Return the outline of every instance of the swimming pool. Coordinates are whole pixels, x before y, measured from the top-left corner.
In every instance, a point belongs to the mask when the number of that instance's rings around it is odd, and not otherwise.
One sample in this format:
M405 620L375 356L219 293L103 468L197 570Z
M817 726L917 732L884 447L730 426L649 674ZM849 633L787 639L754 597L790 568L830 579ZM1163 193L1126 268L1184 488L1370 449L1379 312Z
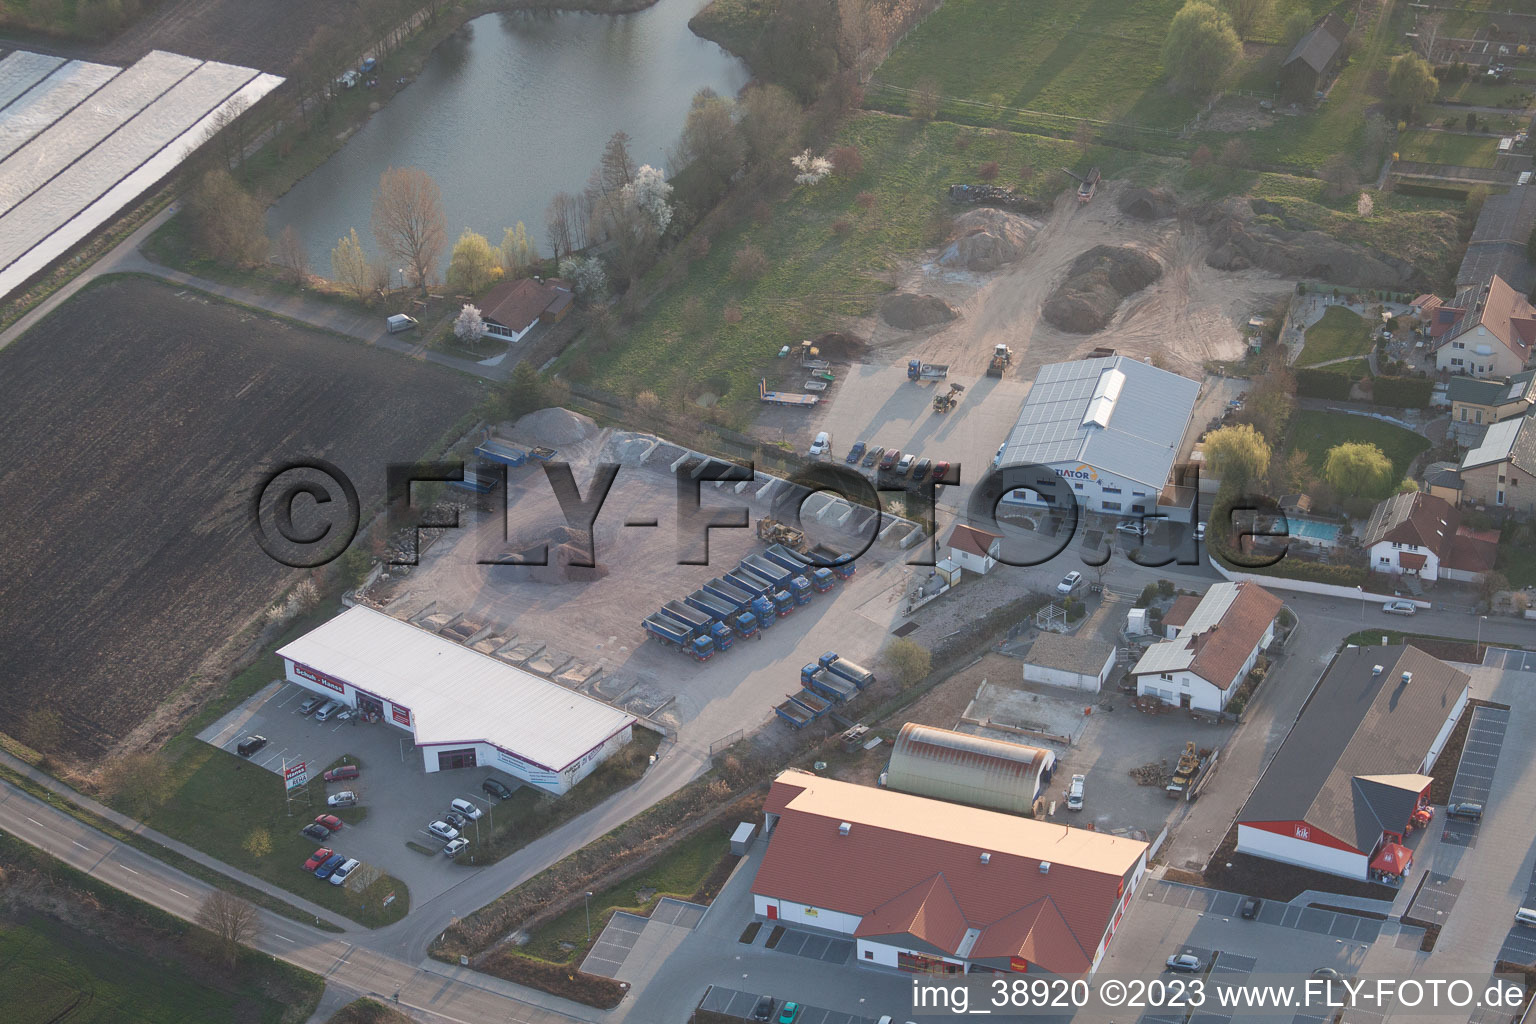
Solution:
M1336 544L1340 528L1340 524L1291 516L1287 518L1289 532L1291 536L1307 540L1320 545L1330 546Z

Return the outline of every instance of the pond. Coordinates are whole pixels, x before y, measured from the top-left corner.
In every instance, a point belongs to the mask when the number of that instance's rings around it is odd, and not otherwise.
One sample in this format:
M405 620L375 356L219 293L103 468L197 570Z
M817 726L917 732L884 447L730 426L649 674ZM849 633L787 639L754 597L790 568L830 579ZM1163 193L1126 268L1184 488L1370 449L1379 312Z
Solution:
M744 64L713 43L694 36L686 24L706 0L661 0L654 7L629 15L515 12L486 15L470 21L435 50L417 78L372 118L335 156L296 185L268 211L268 229L273 238L291 223L304 241L316 272L330 274L330 250L352 227L372 254L371 205L380 173L390 165L420 167L434 178L442 192L449 246L467 226L499 245L504 229L523 220L531 240L545 253L544 210L557 191L580 192L612 132L623 130L631 136L631 154L637 163L665 167L695 92L706 85L723 95L734 95L750 77ZM387 59L379 74L394 73Z

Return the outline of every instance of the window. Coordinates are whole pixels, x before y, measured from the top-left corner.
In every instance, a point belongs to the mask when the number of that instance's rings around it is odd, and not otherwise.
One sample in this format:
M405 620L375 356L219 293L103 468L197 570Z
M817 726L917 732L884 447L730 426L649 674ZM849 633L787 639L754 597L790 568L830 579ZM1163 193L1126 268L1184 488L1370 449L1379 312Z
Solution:
M1449 364L1453 367L1459 368L1464 366L1464 361L1459 358L1452 358Z
M1074 489L1079 490L1079 491L1083 490L1083 484L1079 482L1074 484Z
M1110 494L1121 494L1123 490L1119 487L1106 484L1102 486L1103 493Z
M867 960L874 960L874 950L864 950L864 958Z
M1132 492L1134 497L1146 497L1146 492L1142 491L1136 490Z
M1463 350L1465 347L1464 343L1458 341L1452 343L1452 348L1458 350Z
M1461 410L1461 416L1460 418L1462 422L1466 422L1468 419L1467 410L1464 406Z
M1379 556L1379 564L1390 564L1390 559L1386 556Z
M1159 674L1159 679L1166 681L1172 681L1174 677L1171 673L1164 672Z
M1482 421L1482 410L1478 409L1475 414L1475 422L1480 424Z
M1108 501L1106 500L1101 503L1104 510L1109 511L1120 511L1122 507L1120 502L1116 501Z
M1392 547L1395 549L1400 549L1402 546L1400 542L1392 542Z

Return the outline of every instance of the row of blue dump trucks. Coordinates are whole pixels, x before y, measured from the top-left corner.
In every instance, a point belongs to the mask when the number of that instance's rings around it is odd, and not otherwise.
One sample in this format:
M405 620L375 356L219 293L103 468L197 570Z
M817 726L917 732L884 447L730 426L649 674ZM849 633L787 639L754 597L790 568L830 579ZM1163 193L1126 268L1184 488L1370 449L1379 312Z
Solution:
M845 558L830 568L809 566L804 559L781 544L772 545L761 555L748 555L735 569L714 578L681 601L670 601L642 622L647 635L702 662L711 659L716 652L731 649L736 639L756 638L779 619L790 615L797 606L808 603L815 593L831 590L839 579L849 579L856 571L855 562L829 550L815 549L826 561Z
M877 680L874 673L834 652L826 652L816 661L802 667L800 675L801 689L775 708L776 714L798 730L829 713L833 706L846 703Z

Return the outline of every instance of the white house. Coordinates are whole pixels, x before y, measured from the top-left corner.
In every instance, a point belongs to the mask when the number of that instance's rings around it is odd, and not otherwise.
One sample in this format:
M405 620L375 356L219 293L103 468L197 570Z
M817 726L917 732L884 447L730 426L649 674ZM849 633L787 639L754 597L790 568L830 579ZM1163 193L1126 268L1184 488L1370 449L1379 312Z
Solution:
M1494 274L1486 281L1463 288L1451 302L1435 310L1430 327L1437 368L1443 372L1481 378L1513 376L1525 369L1531 358L1536 337L1536 311L1527 300L1499 275Z
M1139 695L1151 695L1167 703L1198 710L1222 711L1261 652L1273 638L1276 621L1282 605L1281 600L1250 581L1216 583L1206 593L1173 638L1150 646L1131 670Z
M1498 532L1475 531L1461 525L1459 511L1443 498L1424 492L1414 491L1400 493L1378 504L1373 511L1364 534L1364 540L1369 550L1369 564L1372 571L1390 574L1413 574L1426 581L1434 581L1442 577L1472 582L1495 566Z
M1115 650L1112 645L1084 636L1042 632L1034 642L1023 665L1024 681L1098 693L1109 677L1115 663Z
M965 570L984 575L996 565L1000 556L1002 539L1000 535L963 524L956 524L948 541L950 560Z

